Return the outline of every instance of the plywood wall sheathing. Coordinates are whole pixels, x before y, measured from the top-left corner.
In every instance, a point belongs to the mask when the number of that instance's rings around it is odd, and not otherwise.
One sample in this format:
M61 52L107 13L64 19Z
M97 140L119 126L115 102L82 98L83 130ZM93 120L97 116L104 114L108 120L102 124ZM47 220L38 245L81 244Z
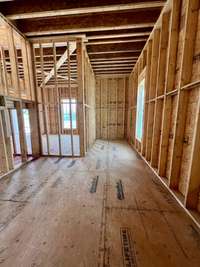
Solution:
M85 94L85 119L86 139L86 151L88 151L90 147L94 144L96 137L96 118L95 113L96 115L96 111L95 104L96 106L95 95L96 91L95 86L96 88L95 82L95 78L87 52L85 50L85 53L84 58L85 58L84 62L85 62L84 66Z
M84 45L82 40L81 40L77 42L77 54L78 74L78 104L79 102L78 109L78 122L81 134L80 137L80 155L83 156L85 155L86 150L85 143L86 145L85 130L85 117L84 98L84 92L85 94L84 87Z
M98 77L96 80L96 134L97 138L108 139L106 140L122 139L124 138L125 128L125 113L126 103L127 83L127 77L122 78L122 77L118 78L115 76L110 78L104 77Z
M9 171L9 168L7 155L5 139L5 136L3 128L2 111L0 111L0 152L1 150L0 159L0 175L1 175Z
M193 55L196 35L197 19L198 13L199 1L195 0L184 0L182 3L185 11L184 16L183 30L180 30L181 41L183 41L183 46L181 55L180 76L178 83L178 103L176 117L176 125L174 139L173 148L173 152L171 168L170 172L170 187L177 188L180 178L180 169L183 150L183 145L185 137L184 136L186 122L186 118L189 95L187 90L181 90L181 87L191 82L192 69ZM176 88L176 82L175 85Z
M199 56L200 50L200 4L198 0L182 0L174 1L168 0L134 68L130 76L129 83L129 97L127 135L127 139L131 145L141 153L141 154L166 182L171 189L177 191L183 196L186 207L200 210L200 182L199 151L197 152L199 148L199 97L200 74L199 70L200 64ZM146 67L145 100L145 111L142 142L136 139L134 134L136 121L133 110L137 107L136 97L138 84L136 81L143 70L141 66ZM144 64L144 51L147 51L147 57L146 64ZM150 45L152 42L152 54Z
M24 120L22 110L22 103L21 101L17 101L15 106L17 111L18 121L20 131L19 132L20 138L20 142L21 154L22 162L28 161L27 160L27 149L26 142L25 131L23 130L24 128Z
M30 50L30 43L26 40L24 36L20 35L13 27L1 18L0 17L1 22L0 31L0 57L1 61L0 82L0 94L20 99L29 100L34 101L34 90L32 70Z

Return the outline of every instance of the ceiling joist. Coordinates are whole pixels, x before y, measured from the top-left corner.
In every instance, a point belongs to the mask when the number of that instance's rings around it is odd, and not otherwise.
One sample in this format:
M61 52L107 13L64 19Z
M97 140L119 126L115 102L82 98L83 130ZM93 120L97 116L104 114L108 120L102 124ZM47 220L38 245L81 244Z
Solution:
M52 29L47 30L35 31L29 31L25 32L26 36L42 36L46 35L65 34L73 34L78 32L80 33L98 31L103 31L107 30L112 31L126 29L135 29L140 28L153 27L154 25L153 21L148 23L145 23L133 24L117 26L98 26L81 28L63 29L56 29L50 30Z
M85 44L88 46L92 45L107 44L116 44L117 41L118 45L120 43L132 43L139 42L143 42L147 40L147 38L140 38L140 39L124 40L115 40L103 41L89 42Z
M75 42L81 39L85 44L86 48L92 67L95 72L105 72L113 74L114 68L116 73L121 73L124 71L130 73L129 68L132 68L136 62L158 18L166 0L100 0L85 0L62 1L48 0L44 1L38 0L31 1L23 0L4 3L0 3L0 8L6 20L10 20L14 22L15 26L32 42L35 49L35 60L37 69L40 70L40 45L43 49L43 60L45 75L43 83L48 85L54 78L54 71L57 71L59 75L66 73L66 42ZM77 65L76 56L76 51L70 56L71 62L70 64L72 73L76 71ZM56 58L54 58L52 46L55 42L56 50ZM57 77L63 80L68 77Z
M52 10L37 12L31 12L16 14L12 14L7 16L7 18L11 20L32 19L48 17L63 16L68 16L81 15L99 13L113 12L120 11L132 10L132 9L136 10L141 9L160 8L163 7L164 3L163 1L151 1L147 2L142 2L125 4L113 5L100 6L92 7L74 8L70 9Z

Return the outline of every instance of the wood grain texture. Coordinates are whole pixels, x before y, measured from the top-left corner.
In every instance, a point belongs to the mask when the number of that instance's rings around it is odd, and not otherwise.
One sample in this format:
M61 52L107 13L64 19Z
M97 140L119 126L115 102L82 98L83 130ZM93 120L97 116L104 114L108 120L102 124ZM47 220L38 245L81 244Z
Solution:
M127 84L127 78L123 77L111 76L110 78L102 77L98 77L96 81L96 123L97 121L96 128L96 132L97 138L107 139L111 140L118 139L123 139L125 135L125 122L126 104Z
M120 233L122 228L128 228L137 266L147 267L164 266L199 266L200 255L199 248L200 234L192 221L179 206L173 198L147 166L125 142L110 142L98 140L84 159L76 159L72 165L72 159L41 158L31 163L7 179L0 180L0 185L2 189L0 193L0 230L1 266L5 267L24 266L46 266L51 267L55 266L66 267L89 266L87 267L102 266L123 267L122 243ZM116 182L122 180L125 200L117 200ZM99 176L96 193L91 194L90 190L93 178Z

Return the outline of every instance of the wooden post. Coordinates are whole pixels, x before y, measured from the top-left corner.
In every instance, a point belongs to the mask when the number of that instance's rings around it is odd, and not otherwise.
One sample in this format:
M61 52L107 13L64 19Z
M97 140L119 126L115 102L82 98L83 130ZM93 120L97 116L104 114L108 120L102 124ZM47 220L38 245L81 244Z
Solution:
M166 96L164 99L163 108L162 123L161 130L161 134L160 147L159 151L160 151L159 155L158 164L158 173L161 177L165 177L166 173L167 155L169 139L170 127L170 123L172 104L172 100L171 96Z
M45 100L46 99L45 94L45 85L43 85L45 77L44 76L44 71L43 54L43 49L41 43L40 46L40 59L41 67L42 83L41 91L42 99L43 114L44 124L44 128L46 133L47 141L47 152L48 156L50 154L49 141L49 129L47 113L47 104Z
M152 49L151 66L150 77L149 96L149 100L152 100L152 102L149 102L148 109L147 129L146 142L146 157L149 162L151 159L152 140L154 123L154 113L155 103L153 99L155 98L156 94L157 73L158 65L158 57L160 38L160 29L156 29L154 33L152 44Z
M37 104L35 103L30 103L32 104L28 104L30 120L31 135L32 151L32 156L37 158L38 157L40 156L40 140L38 124L37 106Z
M33 46L28 42L30 41L26 41L26 51L28 64L29 72L30 91L31 96L31 100L37 102L37 96L36 98L37 91L36 80L35 80L37 76L36 77L34 61L35 60L34 55L34 50ZM35 73L35 77L34 75Z
M162 119L162 113L163 103L163 99L156 99L155 103L154 120L153 134L152 141L151 158L151 166L155 168L159 167L158 166L158 161L159 147L160 135Z
M38 133L39 141L39 153L41 156L42 152L42 144L41 133L40 122L38 97L38 92L37 79L37 75L35 57L35 51L33 45L28 45L30 46L27 46L28 53L28 57L30 61L30 74L32 93L32 97L35 102L36 108L35 106L36 111L37 115L36 113L37 119L36 117ZM35 117L34 118L35 120Z
M172 101L171 96L166 96L166 93L173 90L175 75L176 61L177 49L178 45L179 27L179 21L181 4L181 0L172 1L172 6L170 22L169 37L169 42L167 56L166 65L165 86L164 91L165 97L164 95L163 114L161 131L160 150L158 165L158 174L161 176L165 176L166 172L167 157L168 149L169 138L170 126L170 121L172 105Z
M159 55L158 62L157 80L156 93L156 97L158 97L164 94L165 74L165 69L166 71L165 65L167 53L168 40L169 26L170 12L166 13L164 13L162 17L162 23L160 39ZM162 112L163 104L162 99L156 99L155 102L154 123L153 136L152 140L151 161L151 166L157 168L158 166L159 145L161 128L162 118Z
M12 170L14 168L13 155L13 151L11 135L11 129L9 116L9 112L7 108L3 111L2 117L4 129L5 135L5 141L7 153L7 158L8 162L9 170Z
M0 157L0 173L5 173L9 171L9 166L7 157L7 153L5 139L3 123L2 118L2 111L0 111L0 152L1 150Z
M123 104L122 108L123 112L123 118L122 122L123 126L122 124L123 132L123 137L125 137L125 127L126 117L125 119L126 113L126 92L127 94L126 89L127 89L126 87L127 83L125 82L127 82L126 78L123 78ZM118 123L119 117L117 114L117 125ZM117 100L119 103L119 98L117 95ZM117 113L118 111L118 106L117 108ZM117 130L117 135L118 133L118 128ZM118 93L119 95L119 90ZM117 136L118 138L118 135Z
M58 85L57 76L57 70L56 65L57 61L56 52L56 47L54 42L53 44L53 56L54 72L55 87L56 93L56 101L57 113L58 129L59 146L59 154L61 157L61 126L60 119L61 115L60 108L60 101Z
M199 200L200 186L200 93L199 91L198 109L197 107L198 112L197 112L195 121L194 138L192 146L192 151L191 162L190 166L189 173L186 195L185 200L185 204L187 208L196 209ZM200 92L200 87L199 90Z
M107 123L108 133L107 140L110 140L111 138L111 104L110 106L111 98L111 94L109 89L111 88L111 80L109 79L107 79L107 96L108 94L107 103L108 112L107 119Z
M31 100L32 98L31 92L30 75L29 70L30 68L28 60L27 50L26 48L27 44L25 40L23 38L21 42L22 44L22 48L21 46L22 54L23 68L24 74L24 78L26 94L26 98Z
M115 126L116 140L118 137L118 86L119 82L117 83L116 81L115 90L115 124L116 122ZM124 129L124 122L122 126ZM121 89L124 90L125 86Z
M185 85L190 82L192 72L193 54L195 40L198 12L199 0L187 0L185 23L184 39L182 56L181 61L181 72L179 84L178 89L178 105L176 115L176 123L175 134L173 142L173 151L171 164L170 169L170 177L169 186L172 188L178 188L179 180L180 169L182 156L183 147L183 143L185 128L187 110L188 98L188 94L187 90L181 90L181 87Z
M152 40L149 40L147 48L146 72L145 77L145 88L144 105L144 117L143 128L142 143L141 148L141 152L143 156L145 155L147 138L147 128L148 116L148 112L149 102L148 104L149 96L150 78L151 63L152 49Z
M84 99L84 74L83 49L83 42L82 40L78 40L77 43L77 58L78 76L78 120L80 132L80 156L85 156L85 118Z
M69 104L70 120L70 130L71 144L71 148L72 156L74 156L74 148L73 135L72 118L72 104L71 100L72 96L71 89L71 74L70 57L70 42L67 43L67 48L68 64L68 81L69 97ZM83 108L84 110L84 105Z
M7 75L6 68L5 53L3 47L0 47L1 59L2 68L4 83L4 94L7 95L8 93L8 84Z
M8 44L9 46L9 53L11 65L12 84L12 90L8 90L10 91L9 93L16 97L21 97L19 82L18 70L18 66L17 59L16 50L14 40L13 31L12 27L8 26L7 27Z
M27 160L27 147L25 133L24 123L23 112L22 102L20 101L16 101L15 104L17 112L19 128L20 145L21 149L21 154L22 162L28 161Z

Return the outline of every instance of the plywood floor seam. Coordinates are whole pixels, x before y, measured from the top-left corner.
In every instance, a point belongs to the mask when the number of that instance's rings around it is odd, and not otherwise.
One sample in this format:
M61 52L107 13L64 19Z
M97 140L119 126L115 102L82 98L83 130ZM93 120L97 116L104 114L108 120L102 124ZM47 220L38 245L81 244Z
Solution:
M0 180L0 266L7 267L48 267L129 267L192 266L199 266L200 260L200 233L192 221L147 166L129 146L126 142L112 142L97 140L95 144L85 158L74 159L66 158L41 158L28 164L8 178ZM116 184L120 179L122 183L124 195L124 200L118 200ZM98 181L95 192L90 192L93 179L98 176Z

